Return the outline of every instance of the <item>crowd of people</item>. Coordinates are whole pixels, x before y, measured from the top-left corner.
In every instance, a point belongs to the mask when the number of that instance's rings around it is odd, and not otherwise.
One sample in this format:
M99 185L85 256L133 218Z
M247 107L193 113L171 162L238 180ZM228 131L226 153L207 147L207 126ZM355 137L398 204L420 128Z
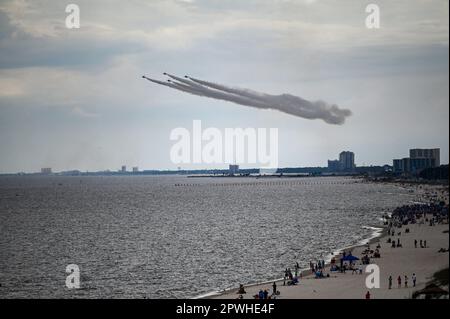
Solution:
M399 248L403 247L399 237L401 236L403 226L408 226L410 224L417 224L421 225L426 223L430 226L433 226L437 224L448 223L449 219L449 207L442 202L438 204L434 203L425 203L409 205L405 205L397 208L393 211L390 221L388 224L388 234L393 237L397 235L398 236L397 240L388 238L387 243L391 244L391 248ZM414 248L427 248L427 241L422 239L419 242L416 238L414 241ZM409 233L411 229L405 227L404 232Z
M412 224L416 224L419 220L428 222L430 226L443 223L448 223L449 215L449 207L442 202L438 204L434 203L425 203L401 206L395 209L392 214L391 218L392 218L390 226L394 226L400 228L404 225Z
M265 299L276 299L276 298L280 293L277 289L277 287L276 282L273 282L272 287L271 293L269 293L269 289L260 289L258 293L259 294L254 295L253 298L262 300ZM239 295L237 299L243 299L243 294L247 294L245 290L244 285L240 284L237 294L238 293Z
M294 272L293 274L290 268L286 268L285 271L284 276L283 285L296 285L299 281L298 273L299 273L300 268L298 263L296 263Z

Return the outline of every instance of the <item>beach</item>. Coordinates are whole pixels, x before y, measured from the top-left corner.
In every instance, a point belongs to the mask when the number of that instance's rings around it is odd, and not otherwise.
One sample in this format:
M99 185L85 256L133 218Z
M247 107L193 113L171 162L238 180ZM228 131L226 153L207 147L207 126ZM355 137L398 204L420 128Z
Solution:
M303 272L298 284L294 285L283 285L283 280L275 282L280 293L274 297L280 299L364 299L369 290L371 299L400 299L411 298L414 292L424 288L433 280L433 276L436 272L449 267L449 257L448 252L438 252L440 248L448 249L449 243L449 223L437 224L431 226L425 221L432 217L428 215L423 218L423 223L410 224L401 228L395 228L395 236L389 235L386 227L379 237L372 239L368 244L372 250L380 244L380 258L371 258L371 264L376 264L380 271L380 287L371 289L366 288L366 278L371 274L365 272L367 265L361 265L363 273L353 273L347 270L344 274L338 271L330 272L330 265L326 265L324 271L325 277L318 279L308 271ZM266 290L272 293L272 282L269 283L245 286L246 293L241 295L245 299L252 299L261 290ZM233 289L208 298L229 299L235 299L240 296L237 289ZM353 256L360 258L367 245L364 245L345 250L347 254L351 252ZM387 242L389 238L396 241L400 240L402 247L394 248ZM419 187L416 194L422 198L431 190ZM426 248L415 247L415 241L426 240ZM414 273L417 278L416 287L413 287L412 277ZM392 289L389 289L389 276L392 276ZM399 289L397 281L399 275L401 279L401 286ZM406 275L408 279L408 287L403 283ZM405 228L409 228L409 233L405 232ZM448 287L441 287L448 291ZM360 265L359 261L355 264Z

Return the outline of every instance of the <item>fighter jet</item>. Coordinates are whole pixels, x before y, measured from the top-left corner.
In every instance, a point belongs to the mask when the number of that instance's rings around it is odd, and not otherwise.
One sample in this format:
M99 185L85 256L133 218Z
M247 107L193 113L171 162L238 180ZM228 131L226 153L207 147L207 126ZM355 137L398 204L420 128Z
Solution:
M144 75L141 77L149 81L159 84L163 85L167 85L167 83L153 79L149 78Z

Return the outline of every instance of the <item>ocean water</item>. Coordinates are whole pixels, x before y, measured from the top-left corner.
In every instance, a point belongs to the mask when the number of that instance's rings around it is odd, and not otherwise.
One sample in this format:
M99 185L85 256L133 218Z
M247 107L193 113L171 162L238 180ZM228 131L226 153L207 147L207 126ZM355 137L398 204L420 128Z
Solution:
M304 178L190 178L179 176L118 176L96 177L18 176L0 178L0 298L178 298L193 297L209 292L282 277L285 268L294 266L295 262L306 267L310 260L317 260L340 248L353 245L370 236L374 230L366 227L379 225L383 213L392 211L395 207L412 201L414 196L405 189L392 185L372 184L349 178L338 177ZM67 289L65 284L68 264L78 264L81 274L81 289Z

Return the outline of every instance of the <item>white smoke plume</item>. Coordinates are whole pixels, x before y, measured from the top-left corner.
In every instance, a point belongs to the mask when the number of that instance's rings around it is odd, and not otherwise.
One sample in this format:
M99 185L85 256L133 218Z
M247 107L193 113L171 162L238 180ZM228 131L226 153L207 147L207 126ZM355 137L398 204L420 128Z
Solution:
M274 109L289 114L303 118L310 119L321 119L327 123L340 125L344 124L347 117L351 116L352 112L347 109L340 109L336 104L330 105L323 101L309 101L290 94L272 95L258 92L246 89L230 87L189 77L182 78L169 74L163 73L171 78L167 82L159 81L143 76L143 78L155 83L195 95L207 97L231 102L242 105L263 109Z

